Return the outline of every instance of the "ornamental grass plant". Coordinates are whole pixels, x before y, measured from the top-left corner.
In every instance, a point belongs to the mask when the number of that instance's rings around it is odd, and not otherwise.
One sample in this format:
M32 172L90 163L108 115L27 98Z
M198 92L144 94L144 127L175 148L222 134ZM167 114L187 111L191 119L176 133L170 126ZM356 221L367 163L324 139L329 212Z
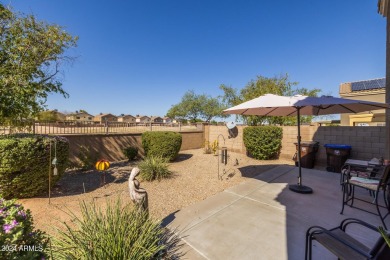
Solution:
M65 230L58 229L58 233L52 241L52 247L54 259L132 259L136 260L141 259L175 259L181 256L178 252L180 246L178 237L168 230L162 227L159 222L149 218L146 212L140 211L128 204L124 206L119 198L114 202L107 200L104 208L97 206L94 201L90 203L80 202L81 213L81 217L76 216L73 212L65 212L72 217L74 226L65 224Z
M139 163L140 173L142 179L148 181L159 180L159 181L164 178L168 178L172 176L172 172L169 170L168 165L167 159L165 159L161 157L156 157L150 156L152 157L145 157L143 161Z

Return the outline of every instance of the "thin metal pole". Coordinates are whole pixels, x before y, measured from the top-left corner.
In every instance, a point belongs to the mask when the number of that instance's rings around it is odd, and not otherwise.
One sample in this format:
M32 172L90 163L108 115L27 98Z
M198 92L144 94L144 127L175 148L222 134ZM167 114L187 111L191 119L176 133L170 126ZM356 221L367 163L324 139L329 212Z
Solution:
M51 193L51 141L49 138L49 151L50 149L49 154L49 203L50 205Z
M386 26L386 66L385 95L385 100L388 105L390 102L390 9L389 7L387 11ZM390 159L390 109L388 108L387 107L385 114L386 119L385 132L385 148L384 153L385 159Z
M298 163L299 171L298 180L298 184L300 187L302 183L301 182L301 143L300 126L300 108L297 108L297 117L298 123L297 121L298 131L297 141L298 145Z

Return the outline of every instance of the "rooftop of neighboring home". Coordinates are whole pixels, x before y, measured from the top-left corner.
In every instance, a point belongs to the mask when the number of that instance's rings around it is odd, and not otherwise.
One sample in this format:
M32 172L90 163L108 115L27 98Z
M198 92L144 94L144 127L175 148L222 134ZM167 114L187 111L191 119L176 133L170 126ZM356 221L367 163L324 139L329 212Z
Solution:
M109 116L114 117L118 117L110 113L104 113L106 114L101 113L95 116L95 117L99 118Z
M76 112L68 114L66 115L69 116L74 116L81 115L92 116L92 117L94 116L90 114L85 112L80 112L76 111Z
M136 115L136 118L146 118L144 117L149 118L151 118L149 116L141 115Z
M125 115L121 114L123 115L118 116L118 118L126 118L130 117L135 118L135 117L129 114Z
M380 78L376 79L373 79L360 81L343 83L340 86L340 95L346 94L354 92L359 92L364 91L368 92L368 91L372 92L385 91L386 82L386 78Z

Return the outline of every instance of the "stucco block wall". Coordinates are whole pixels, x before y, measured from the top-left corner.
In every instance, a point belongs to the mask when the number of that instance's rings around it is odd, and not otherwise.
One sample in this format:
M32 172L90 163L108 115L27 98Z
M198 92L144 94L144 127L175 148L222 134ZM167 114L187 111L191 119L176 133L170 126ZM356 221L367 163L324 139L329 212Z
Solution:
M243 142L243 132L244 126L238 126L238 133L237 137L233 138L229 138L229 135L228 130L226 126L206 126L205 129L205 140L210 142L211 144L214 140L218 140L219 144L220 147L224 146L228 148L229 151L232 151L246 154L246 149Z
M322 146L325 144L347 144L352 146L352 152L351 157L355 159L370 159L374 157L379 158L385 154L385 127L378 126L372 127L359 127L339 126L335 127L327 126L301 126L301 141L318 141L320 145L319 149L316 155L316 160L318 165L326 165L326 149ZM242 137L244 126L238 126L238 136L235 138L228 139L228 129L224 126L206 126L205 136L206 140L214 141L220 134L225 137L228 150L246 154L246 150L243 141ZM297 126L283 126L283 131L282 148L280 157L290 159L292 158L296 150L295 144L297 141ZM219 141L223 140L220 136Z
M103 158L112 161L118 161L127 159L122 152L125 147L132 146L138 147L141 155L143 155L142 142L142 133L136 134L116 134L102 135L104 134L96 135L61 135L68 139L70 144L70 158L71 162L76 162L79 155L79 147L82 146L88 147L90 151L99 155L99 158ZM202 147L204 138L204 132L181 132L182 136L182 143L181 150L197 149Z

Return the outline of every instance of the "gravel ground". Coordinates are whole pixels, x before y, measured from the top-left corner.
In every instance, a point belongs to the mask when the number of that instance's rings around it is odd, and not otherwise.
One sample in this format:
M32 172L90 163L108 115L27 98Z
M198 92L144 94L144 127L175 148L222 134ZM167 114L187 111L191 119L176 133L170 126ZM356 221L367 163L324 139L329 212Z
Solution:
M277 160L261 161L252 159L242 154L229 152L229 158L226 166L218 162L218 156L211 154L204 154L202 149L182 151L176 161L170 164L169 168L174 173L172 178L150 182L142 181L140 186L148 191L150 215L158 219L161 219L185 207L205 199L258 174L281 164L293 164L292 160ZM69 222L72 218L65 212L79 213L79 202L84 201L94 201L99 205L105 205L107 199L116 199L119 195L124 203L131 203L128 190L128 179L131 169L136 166L138 161L113 163L106 175L106 184L100 188L100 173L92 170L85 172L70 171L65 173L52 192L50 203L47 195L40 197L19 200L25 207L31 210L34 218L35 226L40 229L52 233L52 226L61 226L61 221Z

